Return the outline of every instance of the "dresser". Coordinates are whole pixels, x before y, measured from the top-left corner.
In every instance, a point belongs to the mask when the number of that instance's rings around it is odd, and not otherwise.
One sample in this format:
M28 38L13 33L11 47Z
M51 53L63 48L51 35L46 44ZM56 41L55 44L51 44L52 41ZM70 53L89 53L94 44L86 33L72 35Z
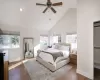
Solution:
M3 53L0 53L0 80L4 80L4 57Z
M5 55L2 53L0 53L0 80L8 80L8 57L5 53Z
M8 80L8 61L4 61L4 80Z
M4 53L5 53L4 60L4 80L8 80L8 51L5 50Z

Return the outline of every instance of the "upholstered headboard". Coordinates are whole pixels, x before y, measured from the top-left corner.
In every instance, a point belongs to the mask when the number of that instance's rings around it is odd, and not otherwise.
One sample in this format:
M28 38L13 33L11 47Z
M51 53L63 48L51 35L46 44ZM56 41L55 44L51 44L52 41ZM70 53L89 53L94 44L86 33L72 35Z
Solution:
M69 50L71 53L71 44L67 43L57 43L53 44L56 45L56 49L58 49Z

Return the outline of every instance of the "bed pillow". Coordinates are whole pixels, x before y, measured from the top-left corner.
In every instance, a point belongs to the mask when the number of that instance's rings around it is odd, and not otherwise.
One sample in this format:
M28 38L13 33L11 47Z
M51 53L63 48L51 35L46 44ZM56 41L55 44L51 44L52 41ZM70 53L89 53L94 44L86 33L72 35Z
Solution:
M52 47L54 49L59 49L60 45L58 44L53 44Z

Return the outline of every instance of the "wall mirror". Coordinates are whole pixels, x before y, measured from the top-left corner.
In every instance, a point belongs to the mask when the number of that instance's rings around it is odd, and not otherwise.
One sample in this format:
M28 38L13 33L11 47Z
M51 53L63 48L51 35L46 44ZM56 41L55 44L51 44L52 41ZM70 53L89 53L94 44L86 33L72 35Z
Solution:
M29 38L27 37L23 39L24 49L24 59L31 58L35 57L34 56L34 42L33 44L34 39L33 38Z

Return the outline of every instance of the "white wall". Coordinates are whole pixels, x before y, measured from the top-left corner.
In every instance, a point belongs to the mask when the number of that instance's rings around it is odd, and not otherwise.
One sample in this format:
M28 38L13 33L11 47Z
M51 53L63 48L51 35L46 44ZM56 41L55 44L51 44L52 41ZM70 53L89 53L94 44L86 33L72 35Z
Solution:
M47 32L45 31L42 32L41 30L41 32L36 29L32 28L29 27L25 28L18 26L12 26L5 24L0 24L0 28L5 31L15 31L20 32L20 48L16 49L10 49L8 50L8 54L9 58L8 56L9 62L11 62L21 60L24 58L23 51L23 38L26 37L33 37L34 39L34 47L38 45L40 41L40 34L47 34ZM36 49L35 51L35 57L36 55ZM38 48L39 48L39 47L38 46Z
M56 25L49 31L49 35L57 34L61 34L61 38L62 40L60 41L65 42L66 40L66 33L72 33L77 32L77 9L75 8L70 8L63 17L60 21L58 21Z
M77 63L78 61L77 68L77 72L89 78L93 79L93 22L99 20L100 20L100 0L78 0L78 4L77 9L78 7L77 14L77 25L78 41L78 59Z

